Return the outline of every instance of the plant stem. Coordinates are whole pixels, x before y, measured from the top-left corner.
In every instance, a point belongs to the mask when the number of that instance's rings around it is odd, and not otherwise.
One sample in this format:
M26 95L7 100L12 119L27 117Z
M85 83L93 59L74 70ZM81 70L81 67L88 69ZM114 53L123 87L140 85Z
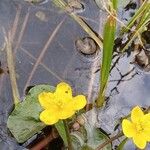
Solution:
M67 120L63 120L64 125L66 133L68 144L68 150L73 150L72 145L71 138L70 134Z
M20 98L17 84L16 78L15 67L13 57L13 55L11 41L10 37L11 37L9 32L8 37L5 36L6 48L7 58L7 62L9 71L11 84L13 97L15 105L18 103L19 103L19 96Z
M97 150L102 150L106 145L119 138L124 135L123 132L119 132L118 134L112 137L100 145L99 144L98 148L95 149Z

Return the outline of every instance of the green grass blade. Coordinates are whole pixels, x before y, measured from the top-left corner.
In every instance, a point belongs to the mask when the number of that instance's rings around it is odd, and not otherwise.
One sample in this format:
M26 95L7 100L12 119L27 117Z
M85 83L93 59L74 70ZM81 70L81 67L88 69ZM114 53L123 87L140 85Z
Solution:
M118 0L111 0L113 5L113 7L116 11L117 10Z
M141 15L145 10L145 8L146 10L149 4L150 3L146 0L145 0L141 6L137 11L135 14L128 23L127 26L122 29L121 34L123 34L123 33L128 31L134 24L137 19L141 17Z
M142 14L143 14L140 19L138 24L135 30L135 32L133 32L133 33L130 37L130 39L125 46L121 51L122 52L123 52L129 47L132 42L137 36L137 35L142 33L144 29L144 28L148 23L150 20L150 4L148 4L145 10Z
M111 64L113 51L115 37L116 27L116 21L114 17L113 16L109 16L107 20L104 28L103 43L103 53L102 64L101 75L100 88L100 92L98 98L96 102L97 103L97 107L101 107L103 105L104 101L105 91L107 84L109 76Z

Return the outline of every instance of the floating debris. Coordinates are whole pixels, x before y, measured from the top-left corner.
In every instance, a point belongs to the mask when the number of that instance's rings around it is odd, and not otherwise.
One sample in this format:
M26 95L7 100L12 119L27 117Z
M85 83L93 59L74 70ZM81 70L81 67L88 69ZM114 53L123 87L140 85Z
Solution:
M83 3L79 0L68 0L68 5L66 9L68 12L73 13L71 12L75 13L79 13L83 12L85 7L84 7Z
M34 4L43 4L49 1L47 0L24 0L24 1Z
M45 13L43 11L40 11L36 12L35 16L41 21L46 22L48 20Z
M91 55L95 53L96 53L97 49L98 51L98 46L97 45L93 39L89 37L84 37L86 38L76 40L75 45L77 50L83 54L87 55Z

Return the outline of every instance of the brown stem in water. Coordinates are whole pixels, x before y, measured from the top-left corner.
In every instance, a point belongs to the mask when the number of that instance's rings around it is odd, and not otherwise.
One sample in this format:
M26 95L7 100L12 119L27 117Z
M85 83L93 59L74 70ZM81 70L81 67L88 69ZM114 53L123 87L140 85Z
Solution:
M56 131L52 129L52 131L47 137L43 139L38 143L31 148L28 149L33 150L40 150L46 147L53 139L58 138L59 134L58 136L58 133L54 132ZM27 146L27 148L28 148L28 147Z

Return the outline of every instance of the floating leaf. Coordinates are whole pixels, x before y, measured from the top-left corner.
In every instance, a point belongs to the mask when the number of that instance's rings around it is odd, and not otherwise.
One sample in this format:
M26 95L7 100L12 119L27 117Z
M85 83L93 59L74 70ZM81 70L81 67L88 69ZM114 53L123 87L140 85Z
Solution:
M7 125L9 129L18 142L21 143L25 142L27 140L35 134L44 128L46 125L39 120L39 116L41 112L43 109L39 103L38 98L38 94L44 91L51 92L53 92L55 88L51 86L47 85L38 85L34 87L28 92L28 93L24 101L16 105L15 109L13 110L8 119Z

